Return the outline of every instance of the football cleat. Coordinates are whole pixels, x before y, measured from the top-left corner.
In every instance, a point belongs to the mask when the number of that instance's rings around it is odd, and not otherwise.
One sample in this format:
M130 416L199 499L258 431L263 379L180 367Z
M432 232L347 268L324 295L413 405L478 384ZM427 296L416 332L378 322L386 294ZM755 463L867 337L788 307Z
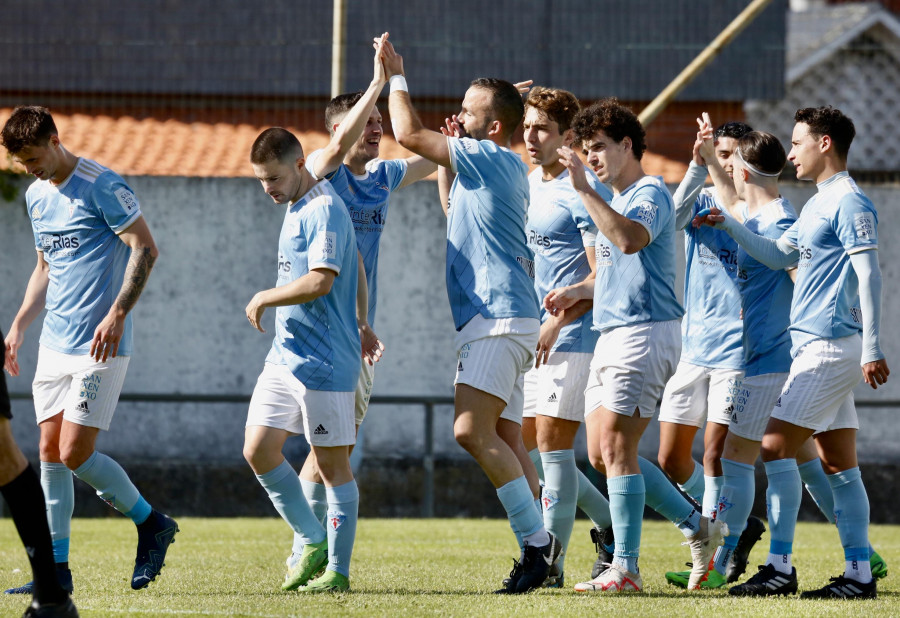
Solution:
M297 591L304 593L320 593L327 592L331 593L340 592L350 592L350 586L349 579L345 576L335 571L326 570L321 576L298 588Z
M798 588L796 569L792 567L792 571L790 575L779 572L771 565L758 566L758 572L746 582L729 589L729 594L735 596L773 596L795 594Z
M521 576L523 571L523 564L520 560L513 559L513 567L509 574L509 576L503 580L501 589L494 591L494 594L514 594L516 591L516 587L518 580Z
M830 578L831 583L818 590L804 591L800 596L801 599L875 599L877 596L875 577L869 583L863 583L841 576Z
M547 577L551 567L557 560L561 552L561 546L558 540L553 534L549 534L549 542L543 546L534 546L526 542L522 562L522 572L516 583L515 593L519 594L528 592L542 586Z
M886 577L888 574L888 567L885 560L876 552L873 549L870 556L870 565L872 574L874 579L880 579Z
M71 599L67 597L65 601L61 603L38 603L35 599L22 616L24 618L79 618L79 614L74 604Z
M724 536L728 533L727 524L718 520L712 521L705 517L701 517L699 530L684 543L690 546L692 559L692 566L691 573L688 583L688 589L697 589L703 577L708 573L710 564L717 548L722 544Z
M755 544L761 539L762 535L766 530L765 525L760 519L754 516L750 516L734 550L727 563L725 575L727 583L732 583L738 580L745 571L749 561L750 552Z
M606 564L604 569L599 576L587 582L579 583L574 586L575 592L604 592L609 593L638 592L642 592L642 580L640 574L632 573L620 566L611 564Z
M327 542L327 538L318 543L309 543L305 545L300 558L291 569L289 568L282 586L282 590L287 591L295 590L301 586L306 585L314 575L318 571L327 564L328 560Z
M174 542L174 538L179 529L174 519L153 510L147 520L137 526L138 532L138 541L135 565L130 586L136 590L145 587L157 577L163 567L169 545Z
M60 585L67 593L72 593L74 588L72 574L69 568L56 567L57 577ZM34 582L31 581L21 586L4 590L5 594L24 594L33 595L34 591Z
M606 567L606 565L611 564L613 560L613 552L609 549L614 547L615 541L612 526L605 528L591 528L590 532L591 540L594 544L597 552L597 558L592 569L591 578L593 579L599 576Z

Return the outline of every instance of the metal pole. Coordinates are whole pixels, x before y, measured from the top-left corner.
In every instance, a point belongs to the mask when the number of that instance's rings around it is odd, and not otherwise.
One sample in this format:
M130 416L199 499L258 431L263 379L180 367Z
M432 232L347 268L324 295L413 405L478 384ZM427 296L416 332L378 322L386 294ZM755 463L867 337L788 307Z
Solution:
M434 437L434 405L430 402L425 403L424 435L423 480L424 484L423 499L423 518L434 518L434 445L433 441Z
M721 52L744 29L770 4L772 0L754 0L678 75L639 115L639 119L645 127L652 122L683 89L692 82L694 78L714 60Z
M345 34L346 12L346 0L333 0L333 22L332 45L331 90L331 97L333 98L344 92L345 76L346 37Z

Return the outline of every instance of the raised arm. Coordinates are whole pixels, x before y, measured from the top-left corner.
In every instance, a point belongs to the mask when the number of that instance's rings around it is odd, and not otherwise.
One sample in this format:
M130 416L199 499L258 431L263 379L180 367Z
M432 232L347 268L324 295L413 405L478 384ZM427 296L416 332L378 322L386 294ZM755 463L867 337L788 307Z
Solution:
M354 105L334 131L333 135L329 143L314 162L314 173L317 178L321 179L335 171L342 163L344 158L362 134L379 96L387 80L381 58L382 45L387 41L388 33L384 33L376 42L375 47L373 78L360 100Z
M706 163L710 175L716 188L718 199L732 217L740 223L743 223L743 217L741 213L741 202L737 194L733 180L724 169L716 157L712 124L708 113L704 112L701 118L697 119L699 127L698 137L701 141L699 149L700 155Z
M442 133L425 128L412 106L405 80L402 58L394 49L390 41L383 41L382 58L386 73L391 81L389 100L389 109L394 137L401 146L441 166L451 167L450 152L446 137Z
M117 297L107 315L96 328L91 344L90 353L97 361L106 361L108 357L117 355L119 343L124 331L126 315L133 309L145 286L159 253L145 219L141 215L127 228L119 234L119 238L132 250L126 269L122 286Z
M586 178L583 162L571 148L564 146L558 150L560 161L567 167L572 184L585 206L592 219L600 232L621 251L626 254L635 254L650 243L650 235L644 226L614 211L604 199L592 189Z
M6 355L4 365L8 373L12 376L19 376L19 369L17 354L24 340L24 334L32 322L38 317L45 306L47 290L49 283L49 264L45 261L43 252L37 250L37 264L29 279L23 301L18 312L13 321L5 340Z
M425 178L435 172L438 168L437 164L420 156L416 155L406 159L407 165L407 172L398 188L402 188Z

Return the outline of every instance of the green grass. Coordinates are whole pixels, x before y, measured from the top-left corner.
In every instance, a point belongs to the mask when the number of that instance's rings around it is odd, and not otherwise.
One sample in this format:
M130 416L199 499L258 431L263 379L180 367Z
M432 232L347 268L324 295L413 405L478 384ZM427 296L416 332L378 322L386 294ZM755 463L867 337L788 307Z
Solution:
M513 536L504 520L361 520L355 549L350 594L308 597L279 591L292 537L281 519L215 519L179 518L180 531L160 578L146 590L134 592L129 588L136 538L133 525L123 518L74 520L73 524L71 564L75 577L75 599L82 616L306 616L310 615L419 616L595 616L603 614L651 616L777 616L846 616L850 608L845 601L801 601L797 598L760 600L731 598L723 590L686 593L665 584L664 571L682 569L690 554L680 543L684 539L669 523L644 522L641 564L645 593L618 597L575 594L570 587L588 574L595 557L585 521L578 520L566 563L567 590L542 591L519 597L490 595L509 570L515 553ZM843 569L843 558L835 527L824 524L800 524L797 531L795 562L802 590L820 586ZM853 603L853 613L862 616L900 616L900 526L872 526L871 541L888 562L892 573L879 583L879 599ZM31 579L27 559L9 519L0 522L0 584L4 589ZM0 616L18 616L26 607L26 598L0 594ZM753 551L749 573L766 558L768 533Z

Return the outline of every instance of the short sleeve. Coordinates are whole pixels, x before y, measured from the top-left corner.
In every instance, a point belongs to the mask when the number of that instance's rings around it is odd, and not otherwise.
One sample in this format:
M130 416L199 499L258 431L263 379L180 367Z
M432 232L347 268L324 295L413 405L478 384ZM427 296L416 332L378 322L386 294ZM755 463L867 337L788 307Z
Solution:
M864 250L877 248L877 214L870 200L862 194L856 193L850 193L841 198L835 216L834 225L836 234L841 244L847 253L853 253Z
M345 209L337 207L330 198L320 198L318 204L311 204L306 207L315 206L311 211L306 232L308 241L307 266L310 271L317 268L326 268L334 271L339 274L342 267L341 258L345 253L348 238L353 239L347 232L349 225L349 218Z
M622 214L626 217L643 225L649 233L651 242L663 231L663 227L669 220L660 213L660 209L665 207L668 201L661 193L660 189L652 185L648 185L638 189L629 202L626 210Z
M118 234L123 231L141 216L140 204L132 189L125 183L123 179L113 172L107 171L100 175L95 182L92 195L94 204L112 231Z
M402 159L396 160L376 160L372 161L367 164L367 170L371 173L382 173L391 192L395 191L402 183L408 170L408 165L406 160Z
M481 179L480 171L485 165L490 163L490 148L486 148L484 143L471 138L463 138L447 137L453 172L466 176Z

